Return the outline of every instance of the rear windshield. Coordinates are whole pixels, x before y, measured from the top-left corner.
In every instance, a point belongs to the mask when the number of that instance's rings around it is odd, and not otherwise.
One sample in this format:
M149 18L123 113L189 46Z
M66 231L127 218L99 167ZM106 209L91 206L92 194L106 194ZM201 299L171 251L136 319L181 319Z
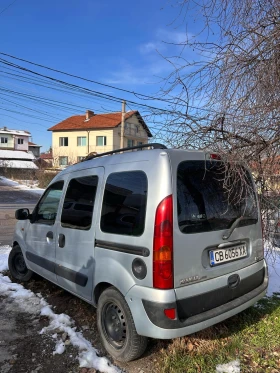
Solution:
M229 166L229 164L217 161L185 161L179 164L177 172L177 198L178 222L181 232L186 233L194 233L221 230L230 228L234 221L241 216L244 218L239 222L238 227L254 224L258 221L258 216L256 198L253 183L249 172L243 167L239 165Z

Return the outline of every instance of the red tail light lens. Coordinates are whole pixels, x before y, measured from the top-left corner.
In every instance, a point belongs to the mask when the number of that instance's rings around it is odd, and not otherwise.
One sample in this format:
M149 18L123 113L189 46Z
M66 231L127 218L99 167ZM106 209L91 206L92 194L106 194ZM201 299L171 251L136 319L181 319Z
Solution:
M153 256L153 284L154 288L165 289L169 289L173 288L173 201L172 194L163 200L158 206L156 211L154 233Z
M164 314L170 319L175 320L176 318L176 309L174 308L170 308L172 309L166 309L164 310Z

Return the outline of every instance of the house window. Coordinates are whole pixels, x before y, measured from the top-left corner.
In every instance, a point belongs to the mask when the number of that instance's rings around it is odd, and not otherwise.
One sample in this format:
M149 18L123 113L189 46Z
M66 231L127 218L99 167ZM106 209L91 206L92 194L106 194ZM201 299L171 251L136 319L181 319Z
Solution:
M77 162L80 162L84 159L82 158L86 158L83 156L77 156Z
M24 143L24 140L19 138L16 140L18 140L18 144L21 145Z
M1 137L1 143L3 144L7 144L8 142L8 138L6 137Z
M77 137L77 146L86 146L86 137Z
M137 142L138 147L139 146L143 145L143 142Z
M64 166L68 165L68 157L66 156L60 156L59 159L59 166Z
M134 140L128 139L127 142L127 146L129 147L133 147L134 145Z
M96 146L106 146L106 136L97 136L96 139Z
M136 133L140 132L139 131L139 126L137 124L135 127Z
M60 137L59 140L59 146L68 146L68 137Z

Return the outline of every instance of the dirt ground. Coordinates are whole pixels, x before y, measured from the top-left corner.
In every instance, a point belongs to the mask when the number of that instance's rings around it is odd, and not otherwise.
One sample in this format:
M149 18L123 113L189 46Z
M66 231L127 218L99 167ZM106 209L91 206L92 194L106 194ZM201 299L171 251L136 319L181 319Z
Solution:
M60 355L52 355L55 348L55 342L50 335L40 335L39 332L44 326L48 325L49 321L46 317L32 317L28 314L20 312L15 306L10 298L1 297L0 300L0 322L3 327L0 326L0 373L74 373L94 373L95 369L80 368L77 359L78 352L73 346L68 345L65 352ZM100 356L105 356L113 363L119 367L125 372L132 373L155 373L159 372L158 365L160 350L168 345L168 341L164 342L150 339L147 350L143 357L135 361L128 363L120 363L113 360L102 347L96 327L96 311L94 307L81 300L46 280L37 275L29 283L21 283L25 288L29 289L35 293L40 293L51 306L55 314L64 313L68 315L75 321L75 325L100 353ZM9 329L13 331L13 336L9 333Z

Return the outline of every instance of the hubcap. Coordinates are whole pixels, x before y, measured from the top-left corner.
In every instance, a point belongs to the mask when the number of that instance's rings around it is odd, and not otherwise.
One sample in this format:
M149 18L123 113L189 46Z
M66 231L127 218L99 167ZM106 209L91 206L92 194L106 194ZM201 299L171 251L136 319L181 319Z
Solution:
M115 303L109 302L104 307L104 311L102 315L102 319L103 329L105 333L106 338L110 344L114 347L118 349L122 348L126 338L126 325L124 316L122 311Z
M21 275L23 275L27 272L27 268L25 263L24 258L22 253L19 253L15 256L14 261L14 267L17 273Z

